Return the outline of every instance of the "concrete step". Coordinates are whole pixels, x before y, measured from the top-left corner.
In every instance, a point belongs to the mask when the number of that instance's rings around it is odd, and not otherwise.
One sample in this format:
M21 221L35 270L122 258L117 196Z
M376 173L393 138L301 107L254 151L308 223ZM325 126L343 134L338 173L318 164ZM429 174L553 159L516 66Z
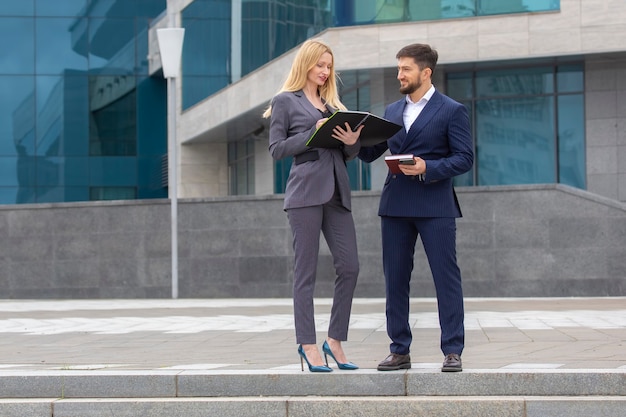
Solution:
M611 396L563 396L549 397L527 396L492 396L484 397L444 396L372 397L303 396L299 397L196 397L184 398L158 397L148 398L54 399L48 398L26 399L0 399L0 416L5 417L86 417L106 416L125 417L204 417L208 416L231 417L278 417L347 416L378 417L388 415L468 417L623 417L626 409L626 398Z
M286 417L303 416L382 416L386 415L500 417L624 417L626 413L626 372L622 370L467 370L461 373L444 373L431 370L413 370L394 372L380 372L369 369L323 374L295 371L179 371L169 370L137 371L3 371L0 375L0 417L39 416L43 417L138 416L198 417L203 416L245 417L274 416Z
M337 371L327 374L293 371L250 370L242 371L211 371L139 370L114 371L3 371L0 375L0 398L150 398L287 396L292 397L316 395L321 397L388 396L398 397L418 396L626 396L626 369L578 370L469 370L459 373L447 373L431 370L417 370L380 372L368 368L355 371Z

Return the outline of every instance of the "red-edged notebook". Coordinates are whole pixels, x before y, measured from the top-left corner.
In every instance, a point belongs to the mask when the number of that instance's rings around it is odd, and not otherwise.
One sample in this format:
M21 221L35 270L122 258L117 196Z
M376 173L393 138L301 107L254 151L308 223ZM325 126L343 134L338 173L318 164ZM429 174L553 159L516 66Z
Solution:
M415 164L414 156L411 154L400 154L396 155L391 155L385 156L385 161L388 166L391 173L398 174L403 174L399 167L400 164L404 164L413 165Z

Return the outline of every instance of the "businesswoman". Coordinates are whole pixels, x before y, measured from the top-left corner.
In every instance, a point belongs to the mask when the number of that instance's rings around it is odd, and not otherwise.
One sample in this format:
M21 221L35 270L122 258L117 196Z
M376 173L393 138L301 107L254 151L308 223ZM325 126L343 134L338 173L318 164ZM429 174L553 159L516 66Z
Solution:
M333 137L344 143L338 148L309 148L306 143L316 130L334 111L347 109L339 99L332 52L329 46L319 40L306 40L298 51L285 82L262 116L270 119L269 152L276 161L291 156L293 160L286 186L284 205L293 235L294 265L293 300L296 337L302 367L305 360L311 372L330 372L327 356L335 361L339 369L357 369L358 367L347 360L341 345L347 338L353 296L359 270L355 228L351 210L351 196L346 161L355 157L361 148L358 140L362 127L354 132L347 126L335 126ZM320 232L322 232L332 254L336 273L334 293L328 335L322 347L324 362L317 347L313 299L319 250Z

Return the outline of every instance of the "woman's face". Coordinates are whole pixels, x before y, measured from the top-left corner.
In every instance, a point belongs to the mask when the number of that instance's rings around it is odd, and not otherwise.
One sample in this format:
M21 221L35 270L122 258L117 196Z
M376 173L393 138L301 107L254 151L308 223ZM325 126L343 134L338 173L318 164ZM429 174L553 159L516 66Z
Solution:
M307 75L307 82L315 85L320 86L324 85L328 78L330 74L333 63L333 59L331 53L325 52L320 58L314 67L310 69Z

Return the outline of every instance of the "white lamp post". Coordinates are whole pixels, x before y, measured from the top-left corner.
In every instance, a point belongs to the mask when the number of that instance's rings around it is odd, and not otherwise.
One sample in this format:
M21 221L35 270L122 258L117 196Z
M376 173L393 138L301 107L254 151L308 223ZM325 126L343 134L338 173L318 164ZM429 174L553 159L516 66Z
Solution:
M177 171L178 167L177 156L176 123L177 118L176 99L176 79L180 77L181 58L184 35L184 28L163 28L157 30L157 39L160 51L163 73L168 82L167 87L168 102L167 106L168 122L168 174L169 196L171 204L171 236L172 298L178 298L178 226L177 221L178 213L177 188L178 178Z

